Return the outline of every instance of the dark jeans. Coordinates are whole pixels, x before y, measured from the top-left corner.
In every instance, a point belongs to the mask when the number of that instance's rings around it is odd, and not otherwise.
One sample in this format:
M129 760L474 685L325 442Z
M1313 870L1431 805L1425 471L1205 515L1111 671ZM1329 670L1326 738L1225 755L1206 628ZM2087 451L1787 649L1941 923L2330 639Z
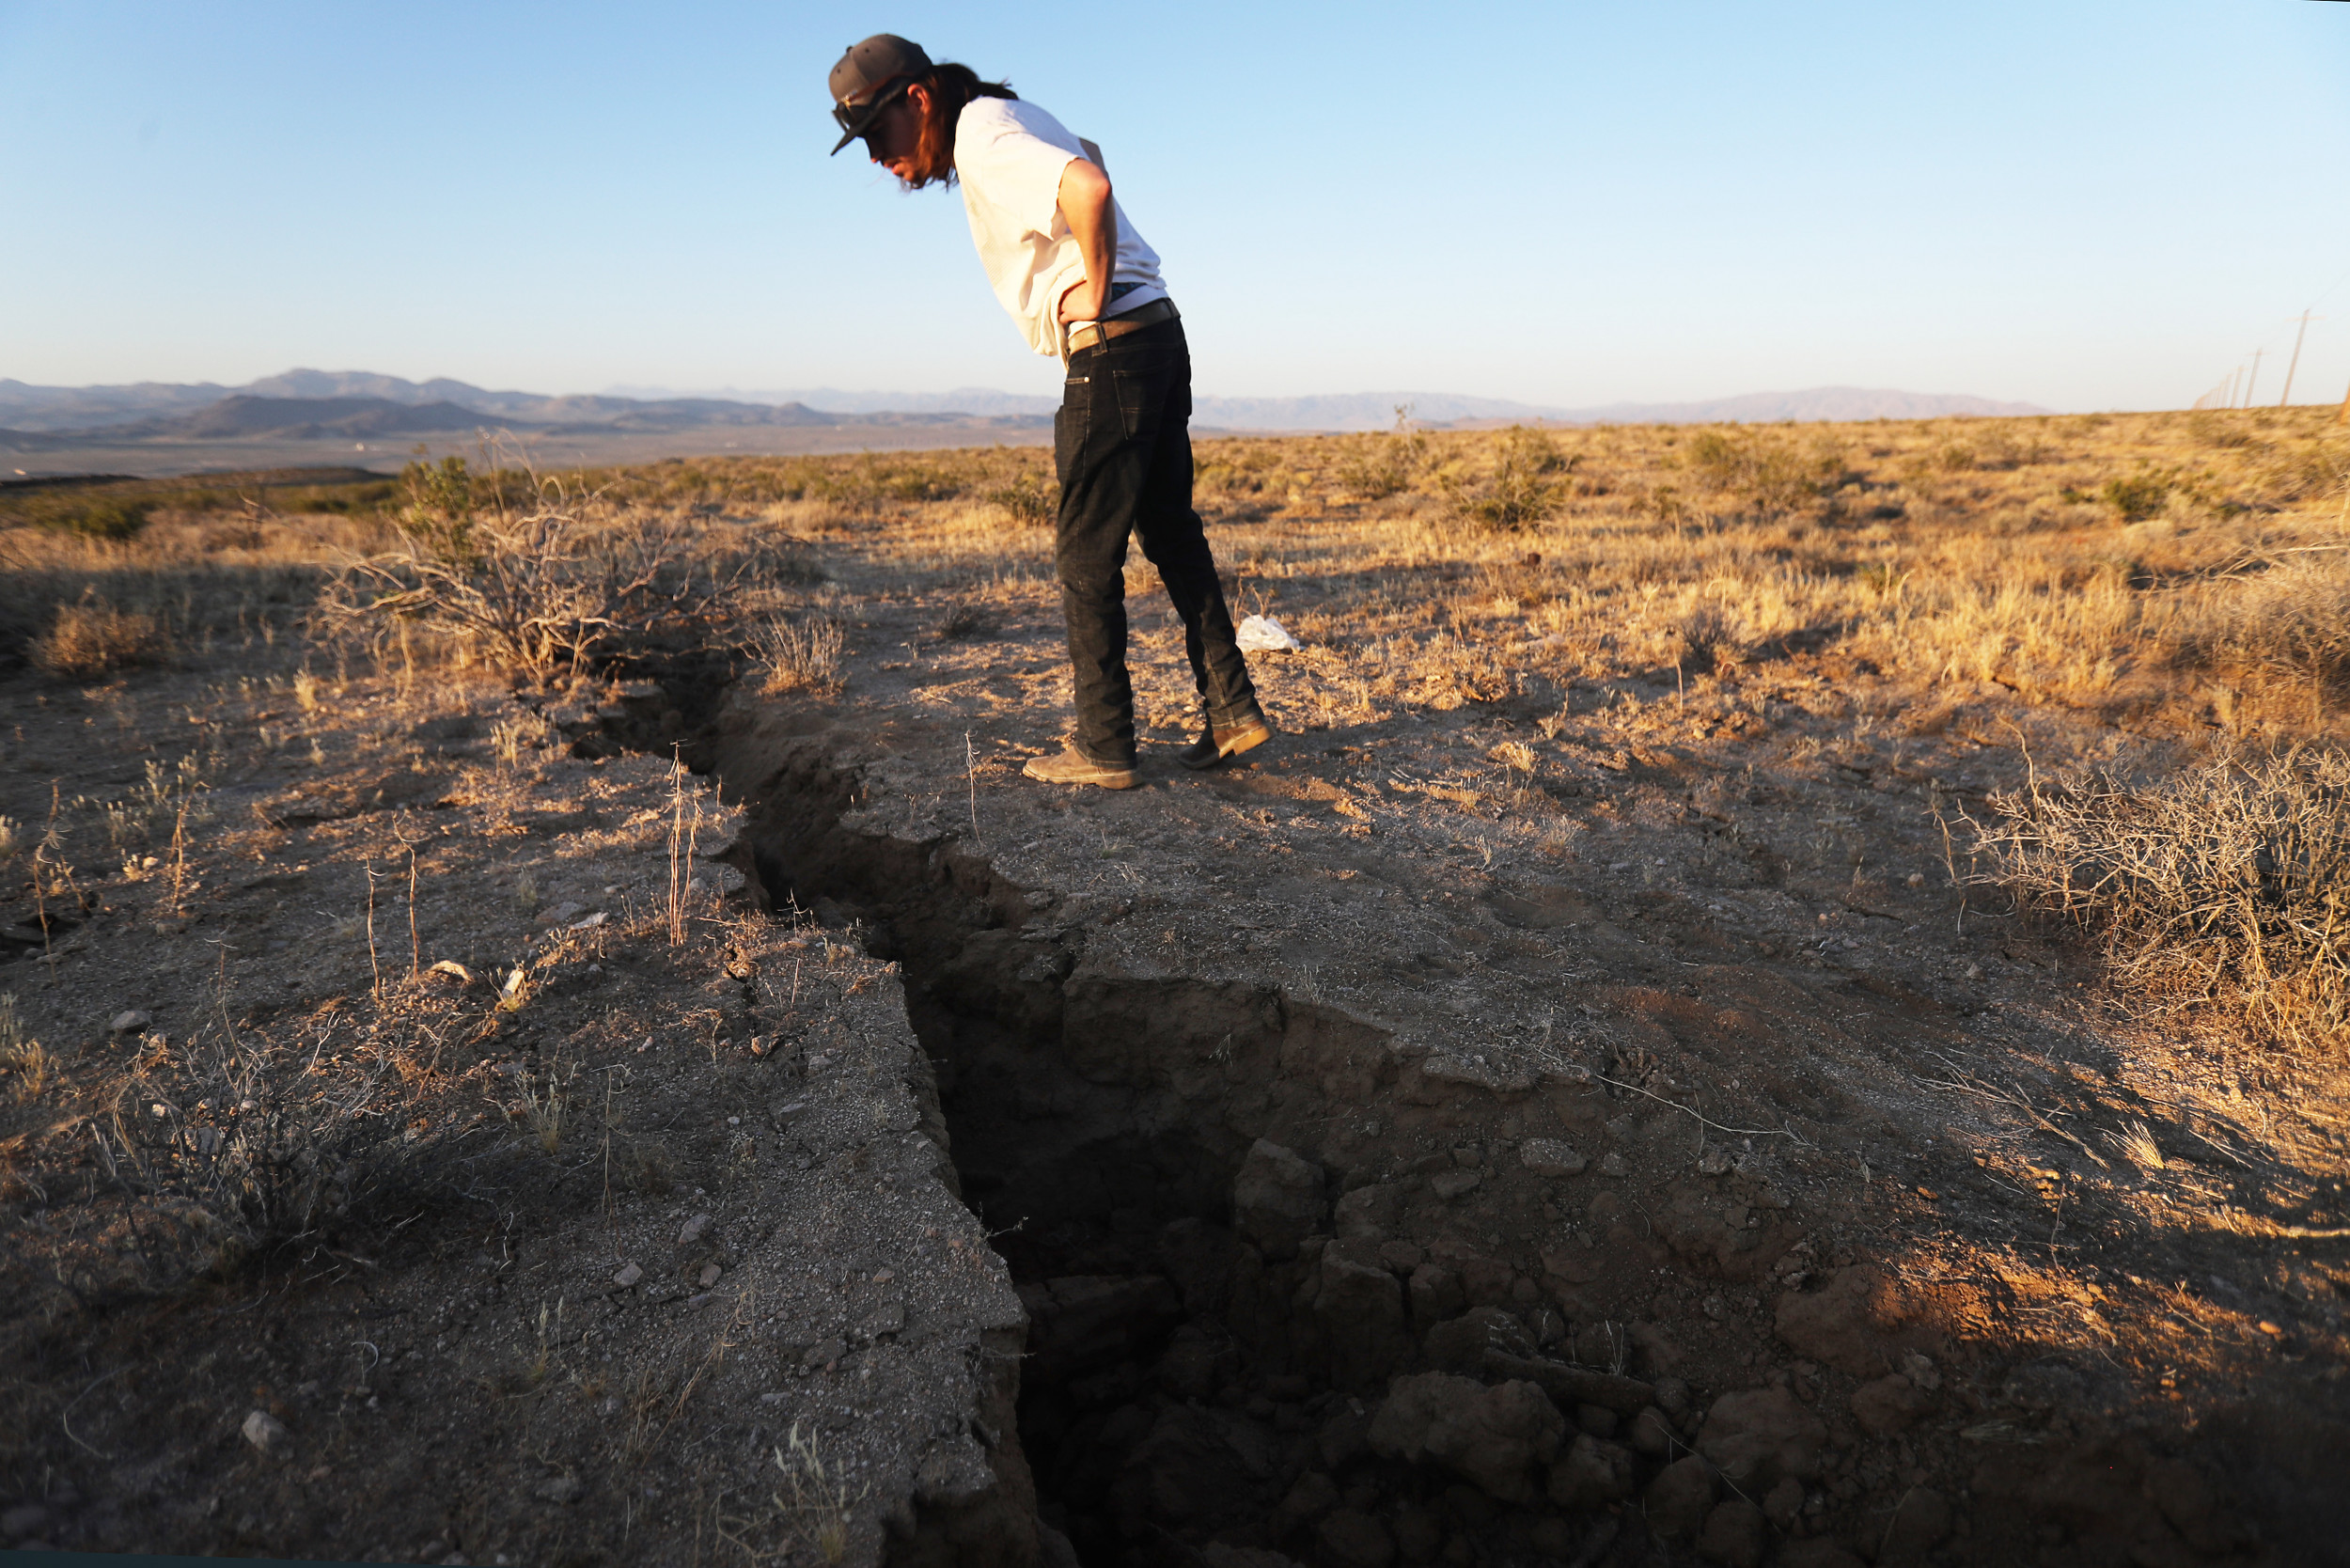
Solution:
M1136 755L1132 685L1126 664L1128 631L1123 590L1128 535L1135 532L1184 625L1187 653L1209 721L1220 728L1259 714L1257 700L1198 514L1192 507L1193 465L1187 427L1191 410L1191 368L1182 322L1173 319L1077 352L1070 357L1063 403L1055 419L1055 455L1060 488L1056 556L1074 675L1076 748L1093 761L1130 766Z

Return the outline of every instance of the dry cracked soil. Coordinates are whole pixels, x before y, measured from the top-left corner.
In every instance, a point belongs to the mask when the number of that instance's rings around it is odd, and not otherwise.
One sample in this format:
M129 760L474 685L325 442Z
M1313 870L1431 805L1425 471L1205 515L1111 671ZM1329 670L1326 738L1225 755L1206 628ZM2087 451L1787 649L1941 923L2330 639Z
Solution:
M1146 782L1133 792L1052 792L1017 770L1055 744L1067 682L1049 585L1003 583L979 618L834 559L848 650L832 690L776 697L693 657L552 692L433 677L300 675L291 655L82 687L25 679L5 695L7 812L76 873L70 902L12 894L0 981L48 1065L7 1110L7 1405L0 1526L17 1545L430 1562L842 1561L1105 1568L1708 1563L2284 1563L2342 1560L2348 1508L2342 1231L2321 1213L2330 1180L2339 1105L2256 1057L2213 1061L2112 1004L2086 956L1967 878L1960 812L2022 775L2049 718L1996 686L1944 688L1926 705L1834 651L1795 646L1735 674L1541 682L1306 724L1346 660L1327 648L1257 660L1281 737L1208 775L1173 765L1185 701L1179 629L1136 595Z

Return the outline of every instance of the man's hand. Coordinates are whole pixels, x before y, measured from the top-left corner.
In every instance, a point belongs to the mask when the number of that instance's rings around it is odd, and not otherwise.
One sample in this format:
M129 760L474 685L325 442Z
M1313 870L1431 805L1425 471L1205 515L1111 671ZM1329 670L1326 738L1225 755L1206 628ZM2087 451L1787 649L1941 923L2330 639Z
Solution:
M1085 281L1067 290L1062 296L1058 319L1063 322L1097 321L1105 307L1114 269L1117 242L1115 210L1109 178L1098 165L1079 157L1067 165L1059 182L1058 199L1059 211L1077 243L1085 270Z

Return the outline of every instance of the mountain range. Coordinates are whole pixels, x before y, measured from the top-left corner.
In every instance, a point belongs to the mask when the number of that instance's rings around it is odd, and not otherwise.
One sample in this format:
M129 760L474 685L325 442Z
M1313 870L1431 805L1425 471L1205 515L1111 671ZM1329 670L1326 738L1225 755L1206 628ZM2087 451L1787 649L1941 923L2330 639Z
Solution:
M23 451L70 444L274 438L286 440L377 438L468 431L485 425L553 434L661 432L730 428L928 426L1032 431L1051 416L1056 399L969 387L947 393L855 393L828 388L683 396L652 386L618 388L606 394L555 396L479 387L445 378L419 383L369 372L297 369L239 386L155 383L78 387L40 386L0 378L0 436ZM2033 405L1967 397L1847 387L1827 387L1681 403L1621 403L1575 409L1427 392L1383 392L1282 398L1197 397L1193 422L1208 430L1355 431L1389 428L1401 407L1418 424L1440 427L1529 422L1563 424L1805 420L2016 416L2046 413Z

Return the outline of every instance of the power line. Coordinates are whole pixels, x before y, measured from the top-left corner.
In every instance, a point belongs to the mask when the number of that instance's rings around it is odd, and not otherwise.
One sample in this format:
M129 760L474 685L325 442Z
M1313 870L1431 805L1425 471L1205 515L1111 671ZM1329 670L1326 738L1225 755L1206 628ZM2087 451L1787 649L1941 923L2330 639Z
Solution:
M2290 393L2308 324L2313 318L2310 310L2305 309L2298 319L2299 323L2280 404L2281 408L2289 405Z

